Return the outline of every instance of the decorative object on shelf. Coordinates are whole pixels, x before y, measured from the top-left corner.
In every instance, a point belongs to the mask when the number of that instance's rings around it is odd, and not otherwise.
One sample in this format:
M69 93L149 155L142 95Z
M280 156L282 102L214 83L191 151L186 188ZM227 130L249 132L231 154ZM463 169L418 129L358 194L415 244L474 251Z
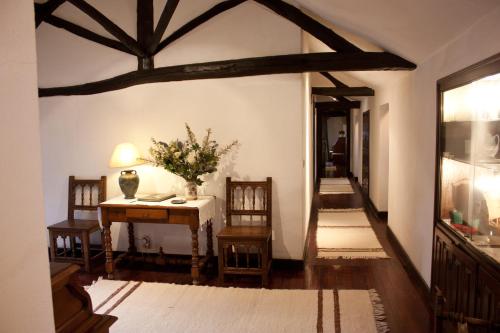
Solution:
M187 124L185 124L188 136L188 139L184 141L178 139L173 140L168 143L152 139L153 144L150 149L151 160L147 160L156 166L160 166L169 171L185 179L187 183L186 186L186 200L197 200L197 187L203 183L199 176L217 171L217 167L221 157L227 153L238 144L237 140L221 148L216 141L211 139L212 130L207 128L207 133L203 139L202 144L198 143L195 135Z
M138 149L132 143L121 143L116 146L109 163L109 167L114 168L121 168L135 166L146 163L146 161L140 157ZM119 185L126 199L134 199L139 185L139 177L135 170L128 169L122 171L119 180Z
M483 154L488 158L495 158L499 150L500 142L500 135L496 134L497 135L489 135L489 133L486 133L483 144Z

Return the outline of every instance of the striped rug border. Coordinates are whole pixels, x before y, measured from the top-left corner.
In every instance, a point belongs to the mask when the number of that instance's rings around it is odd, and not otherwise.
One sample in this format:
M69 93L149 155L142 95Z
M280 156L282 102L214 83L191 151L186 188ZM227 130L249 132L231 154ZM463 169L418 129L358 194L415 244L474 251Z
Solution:
M117 289L109 296L102 302L96 307L92 310L95 312L97 311L106 304L121 291L127 286L129 285L131 281L126 281L124 284Z
M136 291L139 286L144 282L142 281L141 281L136 284L129 290L119 299L103 314L106 315L107 315L117 307L127 298L135 291Z

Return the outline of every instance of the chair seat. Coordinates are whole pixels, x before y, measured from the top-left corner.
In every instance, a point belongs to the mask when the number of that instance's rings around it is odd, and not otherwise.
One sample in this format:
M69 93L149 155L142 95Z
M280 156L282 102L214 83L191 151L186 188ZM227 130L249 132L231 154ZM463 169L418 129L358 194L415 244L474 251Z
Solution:
M85 231L92 232L100 229L98 220L90 220L77 219L73 220L65 220L55 224L48 226L48 230L66 230L81 231Z
M258 239L267 240L271 237L272 233L272 228L265 226L261 227L257 226L232 226L230 227L224 227L221 231L217 236L218 238L235 239L239 239L243 238L248 239Z

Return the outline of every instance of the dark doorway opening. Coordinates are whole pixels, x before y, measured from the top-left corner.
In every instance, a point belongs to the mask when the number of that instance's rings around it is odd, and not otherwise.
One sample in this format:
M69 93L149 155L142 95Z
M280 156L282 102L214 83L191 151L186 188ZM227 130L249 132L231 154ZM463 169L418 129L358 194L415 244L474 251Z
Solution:
M319 178L342 177L347 177L350 170L350 119L348 111L336 111L334 112L317 112L315 117L316 123L314 127L316 129L315 134L315 158L316 174Z
M363 126L362 139L362 189L365 194L369 196L369 146L370 122L370 112L369 110L363 113L363 119L362 128Z

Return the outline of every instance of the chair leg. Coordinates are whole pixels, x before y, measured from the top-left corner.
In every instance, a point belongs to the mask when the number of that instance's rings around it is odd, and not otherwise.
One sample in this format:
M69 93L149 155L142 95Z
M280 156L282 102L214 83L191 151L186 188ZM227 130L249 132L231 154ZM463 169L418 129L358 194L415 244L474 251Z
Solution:
M262 286L267 288L268 284L268 278L269 252L268 243L269 242L265 241L261 243L262 249L262 265L261 269L262 275Z
M86 272L90 272L90 250L89 233L87 232L82 232L81 236L82 248L83 255L84 261L84 268Z
M268 275L270 275L270 272L272 268L273 255L272 250L272 239L271 237L268 241L268 261L270 264L268 271Z
M55 261L56 257L57 245L57 237L53 237L55 236L53 232L50 230L49 230L50 248L50 259L51 261Z
M72 257L76 257L76 237L74 236L70 236L70 245L71 249Z
M218 282L221 284L225 283L224 282L224 254L223 241L219 240L218 241Z
M262 287L267 288L269 283L268 279L268 275L267 272L263 272L262 277Z

